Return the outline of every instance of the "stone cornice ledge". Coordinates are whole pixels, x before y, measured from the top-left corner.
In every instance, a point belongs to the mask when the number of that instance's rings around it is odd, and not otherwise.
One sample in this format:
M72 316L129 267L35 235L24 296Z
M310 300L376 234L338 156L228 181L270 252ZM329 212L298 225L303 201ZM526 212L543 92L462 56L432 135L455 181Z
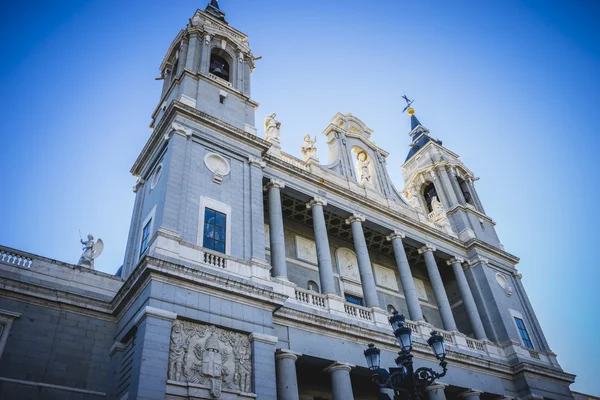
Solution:
M130 171L134 176L139 176L142 171L142 167L148 158L161 141L166 129L170 129L171 124L175 119L178 114L186 117L196 124L207 126L212 129L216 129L220 132L228 135L259 148L264 153L270 148L271 144L263 139L238 128L176 100L172 100L158 125L153 131L133 165Z
M250 342L255 342L253 341L269 344L275 345L278 341L278 338L275 336L259 333L257 332L254 332L249 335L249 338Z
M143 321L148 316L170 321L174 320L178 317L176 313L157 308L150 306L146 306L137 314L133 320L133 324L137 325Z

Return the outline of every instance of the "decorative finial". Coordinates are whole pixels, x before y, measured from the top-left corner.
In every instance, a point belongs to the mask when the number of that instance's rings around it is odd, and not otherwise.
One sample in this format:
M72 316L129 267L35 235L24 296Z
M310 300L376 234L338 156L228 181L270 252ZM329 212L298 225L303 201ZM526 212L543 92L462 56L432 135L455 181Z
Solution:
M408 114L411 115L415 114L414 113L414 109L411 106L415 99L411 100L404 94L401 97L405 100L407 104L405 108L404 108L402 112L404 112L408 110Z

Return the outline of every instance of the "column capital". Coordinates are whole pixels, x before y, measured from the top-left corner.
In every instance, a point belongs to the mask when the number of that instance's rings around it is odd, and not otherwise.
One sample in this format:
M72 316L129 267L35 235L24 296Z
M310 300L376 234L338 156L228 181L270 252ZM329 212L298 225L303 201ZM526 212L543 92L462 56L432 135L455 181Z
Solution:
M277 349L275 356L276 360L283 359L291 359L295 361L296 361L298 357L302 355L301 353L294 352L290 350L286 349Z
M275 336L265 334L256 332L254 332L249 335L249 341L251 342L255 342L253 341L269 344L275 345L278 341L278 338Z
M262 158L253 156L249 156L248 158L250 166L256 166L261 168L265 168L266 167L266 163Z
M407 236L406 235L405 233L398 230L394 230L393 232L389 234L386 238L386 240L391 241L394 239L403 239Z
M306 205L306 208L311 208L316 205L319 205L323 207L328 205L326 204L328 204L326 200L320 197L315 196L314 198L309 201Z
M265 187L268 189L268 188L275 187L279 189L281 189L285 188L285 184L283 181L276 179L270 179L270 180L266 185Z
M522 278L522 274L515 271L514 275L513 276L517 279L521 280Z
M476 396L478 397L484 392L479 390L474 389L470 389L466 391L460 394L459 394L458 398L461 399L465 399Z
M206 33L204 35L204 41L206 45L209 45L212 37L211 36L210 34Z
M434 382L434 383L424 388L424 391L427 392L438 389L445 390L445 387L449 385L441 382Z
M348 217L345 221L346 224L350 224L354 222L359 222L361 223L365 221L366 220L365 216L362 215L357 213L354 213L352 216Z
M433 245L429 244L425 244L425 245L418 249L419 254L422 254L428 251L429 251L433 252L437 250Z
M473 267L477 265L478 264L485 264L485 265L489 264L489 260L486 258L480 256L476 256L475 258L468 260L468 263L470 267Z
M135 194L139 189L141 187L145 184L145 179L140 177L139 177L136 182L132 189Z
M465 261L463 258L456 256L455 256L450 259L446 261L447 265L451 265L450 266L455 263L462 265Z
M323 370L326 372L331 373L338 370L344 370L349 372L351 369L355 367L355 365L343 362L336 361Z

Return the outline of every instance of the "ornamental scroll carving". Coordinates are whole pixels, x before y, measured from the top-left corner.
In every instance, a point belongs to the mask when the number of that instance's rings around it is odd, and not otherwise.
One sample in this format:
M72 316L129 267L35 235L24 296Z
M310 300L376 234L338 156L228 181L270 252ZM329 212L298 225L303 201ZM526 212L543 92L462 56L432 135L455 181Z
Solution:
M222 389L236 390L242 392L250 392L252 371L251 362L251 349L248 336L211 326L184 321L176 320L173 324L171 335L170 344L168 378L175 381L193 383L208 386L212 397L216 398L220 396Z

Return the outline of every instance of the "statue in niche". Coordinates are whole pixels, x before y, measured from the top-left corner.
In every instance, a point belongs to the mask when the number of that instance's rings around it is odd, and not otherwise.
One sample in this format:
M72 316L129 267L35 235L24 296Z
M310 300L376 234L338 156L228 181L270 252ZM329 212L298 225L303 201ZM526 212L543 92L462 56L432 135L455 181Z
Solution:
M100 256L103 250L103 241L99 238L95 243L93 235L89 234L87 236L87 240L80 239L80 241L83 246L83 252L78 262L78 265L94 269L94 260Z
M359 173L359 182L362 184L371 184L371 177L370 166L371 162L368 158L367 152L361 151L357 155L357 165Z
M417 191L416 187L414 184L409 188L408 193L408 198L409 204L419 212L423 212Z
M273 141L271 140L279 141L280 137L280 130L281 122L275 120L276 114L272 113L265 118L264 123L265 139L268 141Z
M317 149L316 146L317 137L315 136L314 140L311 140L310 134L306 134L304 138L304 143L301 148L301 152L303 156L305 162L309 160L310 159L317 159L316 154Z
M169 362L169 370L168 377L170 380L181 381L184 376L184 361L186 350L184 333L183 332L183 327L181 321L175 321L173 325L170 343Z
M239 344L237 350L234 354L236 362L236 368L233 381L241 392L250 392L251 388L251 354L249 341L244 339Z

